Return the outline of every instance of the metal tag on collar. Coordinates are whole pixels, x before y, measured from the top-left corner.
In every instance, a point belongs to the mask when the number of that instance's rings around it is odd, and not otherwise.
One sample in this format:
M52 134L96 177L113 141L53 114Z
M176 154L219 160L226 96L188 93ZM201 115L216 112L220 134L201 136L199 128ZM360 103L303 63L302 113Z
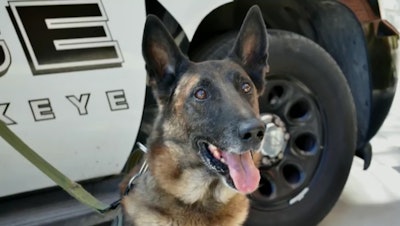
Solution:
M124 193L124 195L127 195L129 192L134 186L136 180L144 173L148 170L148 165L147 160L144 160L139 171L136 174L132 176L128 183L128 184ZM147 153L147 147L142 144L143 143L138 142L137 145L140 150L145 153Z

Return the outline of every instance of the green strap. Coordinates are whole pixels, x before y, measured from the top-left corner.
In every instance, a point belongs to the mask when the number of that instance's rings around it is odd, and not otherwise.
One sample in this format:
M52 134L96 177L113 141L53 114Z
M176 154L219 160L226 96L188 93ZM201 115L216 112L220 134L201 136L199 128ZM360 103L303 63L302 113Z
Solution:
M73 197L82 203L94 209L100 213L103 213L111 207L109 205L105 204L97 199L88 192L79 184L71 180L46 161L27 145L16 135L8 128L4 122L0 120L0 136L12 146L16 150L28 160L45 174L68 193Z

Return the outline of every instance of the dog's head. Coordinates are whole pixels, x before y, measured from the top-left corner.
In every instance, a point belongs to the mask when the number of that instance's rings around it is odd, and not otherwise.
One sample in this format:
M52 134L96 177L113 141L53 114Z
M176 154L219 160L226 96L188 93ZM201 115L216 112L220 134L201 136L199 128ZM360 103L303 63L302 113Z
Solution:
M253 153L260 149L265 129L265 125L259 118L258 96L262 93L264 85L264 78L267 68L267 51L268 45L265 25L259 7L252 7L247 14L230 54L223 60L208 61L197 63L192 62L183 55L166 29L156 17L149 16L146 22L142 46L150 83L155 97L159 105L163 124L159 126L165 139L175 140L188 146L185 156L189 159L195 158L207 167L212 175L218 175L230 186L243 193L250 193L258 187L260 177L259 172L253 161Z

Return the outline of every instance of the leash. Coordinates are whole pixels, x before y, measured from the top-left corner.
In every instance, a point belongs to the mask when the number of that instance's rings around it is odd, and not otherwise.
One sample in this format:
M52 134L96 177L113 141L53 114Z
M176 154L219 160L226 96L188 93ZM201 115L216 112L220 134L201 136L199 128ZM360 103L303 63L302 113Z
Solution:
M102 202L96 198L87 191L79 184L70 179L65 175L58 170L43 158L39 155L18 137L15 133L10 130L4 122L0 120L0 136L10 145L30 162L36 167L40 170L71 196L83 204L88 206L93 209L99 213L103 214L109 211L117 208L120 204L121 199L114 202L109 205ZM134 186L134 184L138 177L148 170L148 166L145 160L138 173L133 176L130 180L126 189L123 195L127 195ZM138 143L139 149L146 153L147 149L143 144Z

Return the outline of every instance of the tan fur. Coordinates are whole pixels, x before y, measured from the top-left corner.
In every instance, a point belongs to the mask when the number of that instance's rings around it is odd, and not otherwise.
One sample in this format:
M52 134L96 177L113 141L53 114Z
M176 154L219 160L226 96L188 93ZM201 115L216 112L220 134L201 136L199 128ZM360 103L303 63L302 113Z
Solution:
M136 226L157 226L161 225L170 226L237 226L242 225L247 215L249 206L249 202L245 196L224 185L220 180L211 179L201 166L196 166L182 170L178 165L178 161L175 154L179 150L174 150L167 146L160 146L158 147L153 147L148 156L150 170L144 175L140 179L133 192L124 198L122 202L127 216L134 222Z
M198 75L194 74L193 75L189 75L184 77L180 82L174 94L175 96L176 101L174 105L175 107L175 113L178 114L181 112L184 104L184 102L187 96L190 95L190 90L191 92L192 88L199 80L200 79Z

